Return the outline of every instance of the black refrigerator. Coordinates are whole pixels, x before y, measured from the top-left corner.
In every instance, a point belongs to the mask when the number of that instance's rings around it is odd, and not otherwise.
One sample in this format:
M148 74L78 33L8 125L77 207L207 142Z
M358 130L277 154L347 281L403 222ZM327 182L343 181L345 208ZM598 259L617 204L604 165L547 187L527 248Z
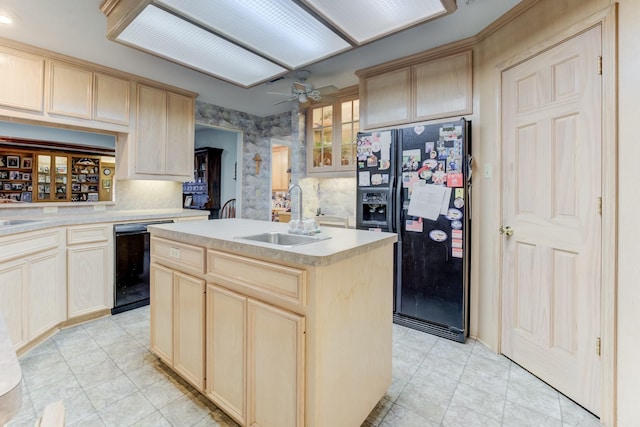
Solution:
M357 229L394 232L399 235L394 257L394 322L406 326L463 343L468 333L468 291L470 256L470 225L471 155L470 133L471 121L461 120L432 124L422 124L404 128L358 134L357 149Z

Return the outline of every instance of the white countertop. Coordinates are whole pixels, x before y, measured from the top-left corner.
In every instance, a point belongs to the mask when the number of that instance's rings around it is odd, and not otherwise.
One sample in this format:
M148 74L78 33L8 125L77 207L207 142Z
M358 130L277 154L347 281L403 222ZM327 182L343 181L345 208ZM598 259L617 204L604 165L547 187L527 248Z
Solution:
M0 236L61 226L108 222L147 221L160 220L170 218L183 218L202 216L207 216L210 212L190 209L150 209L148 210L112 210L70 215L61 213L23 216L17 217L13 216L4 218L0 215L0 219L32 219L37 221L24 224L0 227Z
M22 402L22 390L21 386L22 376L22 372L11 340L8 331L1 313L0 314L0 426L5 424L19 412Z
M321 236L330 238L312 243L288 247L237 238L267 232L288 232L288 224L264 221L240 219L220 219L207 221L193 221L181 223L154 225L149 227L151 235L184 242L198 246L255 257L296 264L317 266L330 264L397 241L397 236L392 233L376 232L360 230L329 227L321 227Z

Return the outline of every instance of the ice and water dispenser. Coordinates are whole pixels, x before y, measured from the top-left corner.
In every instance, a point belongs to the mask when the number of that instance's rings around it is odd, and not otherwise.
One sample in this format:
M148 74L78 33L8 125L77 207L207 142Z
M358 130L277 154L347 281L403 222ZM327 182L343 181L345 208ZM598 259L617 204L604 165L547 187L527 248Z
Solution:
M368 188L368 189L358 189L357 220L357 228L368 230L391 231L391 224L392 216L391 207L391 194L389 189L377 189Z

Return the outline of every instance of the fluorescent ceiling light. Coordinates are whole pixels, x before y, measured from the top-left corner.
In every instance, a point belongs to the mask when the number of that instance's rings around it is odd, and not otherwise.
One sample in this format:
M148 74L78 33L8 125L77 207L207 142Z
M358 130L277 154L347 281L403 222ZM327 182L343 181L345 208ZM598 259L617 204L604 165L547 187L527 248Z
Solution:
M455 0L306 0L302 0L322 16L339 28L358 44L366 43L417 24L421 23L452 11L456 8Z
M153 54L244 87L250 87L286 73L340 53L357 46L454 11L456 7L456 0L103 0L100 7L108 19L108 38Z
M297 68L320 60L351 48L350 44L299 6L289 0L227 0L205 1L183 0L157 0L156 3L167 7L177 13L207 28L255 51L260 52L271 59L291 69Z
M149 5L117 36L116 40L133 46L189 67L247 87L251 86L279 75L288 70L240 47L228 41L154 6Z

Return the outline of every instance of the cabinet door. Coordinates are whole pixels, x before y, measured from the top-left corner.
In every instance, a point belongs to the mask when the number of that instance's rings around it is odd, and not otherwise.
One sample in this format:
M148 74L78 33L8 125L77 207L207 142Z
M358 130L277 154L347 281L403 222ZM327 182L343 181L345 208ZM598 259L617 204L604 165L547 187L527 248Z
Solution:
M94 73L94 107L93 116L95 120L116 124L129 125L130 116L130 95L131 85L129 81L103 74L98 73Z
M241 295L208 283L206 297L206 329L207 333L206 348L206 384L205 393L214 403L239 423L245 426L246 414L246 326L247 298Z
M272 426L304 426L304 402L303 398L304 388L304 318L298 315L255 300L248 299L248 419L247 425Z
M138 85L138 100L135 160L136 168L136 172L142 174L165 174L165 156L166 152L165 148L167 123L166 91L142 85ZM193 164L189 164L189 175L191 175Z
M413 66L414 107L414 120L427 120L454 116L472 113L472 80L471 51L451 56L434 60L421 64Z
M386 125L407 122L410 118L411 94L411 90L410 67L401 69L371 77L365 78L361 86L361 105L363 112L361 119L364 129L369 129Z
M43 58L16 50L3 47L0 47L0 104L8 107L38 112L43 112L44 88L44 72L45 62Z
M54 327L66 318L66 288L64 278L65 265L63 256L57 248L45 252L39 255L30 257L28 261L28 271L29 279L27 304L28 310L28 339L32 340L41 334Z
M169 92L167 94L167 123L166 146L166 173L169 175L178 175L193 176L194 154L194 107L193 98Z
M156 264L151 264L150 269L150 333L151 331L150 343L151 351L163 360L169 365L173 365L173 271L169 269Z
M48 113L86 119L91 119L92 109L92 94L93 74L91 71L62 62L51 62L51 86Z
M28 276L27 269L27 265L25 261L16 261L8 263L4 263L0 270L0 312L3 317L6 324L15 349L22 347L28 341L27 330L27 300L26 296Z
M288 175L286 171L288 167L288 153L289 151L287 147L277 147L272 150L272 190L288 190Z
M113 283L110 279L110 254L108 243L94 243L69 247L68 252L68 314L70 318L104 309L111 309Z
M201 391L204 389L204 327L205 317L204 313L205 295L205 284L203 280L192 277L179 272L174 272L174 369Z

